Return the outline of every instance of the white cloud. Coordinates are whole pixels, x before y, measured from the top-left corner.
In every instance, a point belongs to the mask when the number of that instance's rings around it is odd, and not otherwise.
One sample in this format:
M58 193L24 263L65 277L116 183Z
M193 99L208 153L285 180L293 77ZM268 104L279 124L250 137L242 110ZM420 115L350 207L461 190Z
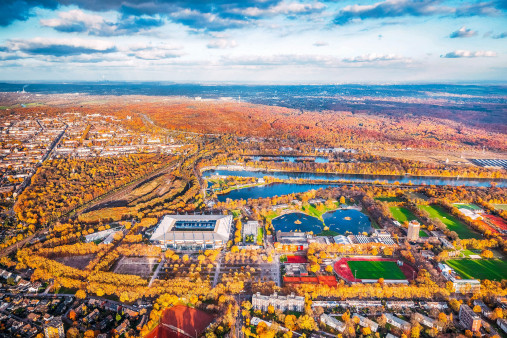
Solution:
M441 57L446 58L466 58L485 57L496 57L497 53L493 51L479 51L459 50L455 50L455 51L447 53L447 54L441 56Z
M395 54L383 54L369 53L371 54L367 54L350 58L344 58L343 61L349 63L372 62L396 61L409 62L412 60Z
M477 35L477 31L474 31L470 29L468 29L464 26L461 27L461 28L456 31L455 31L450 34L450 38L461 38L472 37L476 35Z
M220 49L233 48L237 46L237 42L235 40L227 39L221 38L223 39L215 39L211 41L207 44L207 48L214 49Z

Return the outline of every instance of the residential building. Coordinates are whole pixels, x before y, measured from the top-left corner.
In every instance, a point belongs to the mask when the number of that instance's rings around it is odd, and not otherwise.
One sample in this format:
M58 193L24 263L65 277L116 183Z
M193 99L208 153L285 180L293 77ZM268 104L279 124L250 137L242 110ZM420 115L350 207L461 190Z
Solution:
M459 319L462 325L467 329L473 331L471 332L476 332L480 330L481 326L481 320L480 316L475 313L468 305L464 304L462 304L459 311Z
M44 326L44 334L46 338L64 338L65 336L64 328L63 323L61 319L61 317L56 317L47 322Z
M497 324L500 328L501 329L506 333L507 333L507 320L505 319L498 318L496 322Z
M305 299L301 296L296 296L292 294L288 296L282 296L275 293L273 295L267 296L262 295L258 292L252 296L252 305L254 309L259 309L263 311L268 311L268 306L271 305L275 308L275 310L287 311L304 312L304 303Z
M486 317L490 317L492 314L492 310L481 300L474 300L473 304L476 306L479 306L481 309L482 315Z
M420 313L416 313L415 315L415 319L421 324L429 328L436 328L439 330L441 330L441 328L436 320L424 315Z
M409 222L408 226L407 239L410 241L416 241L419 239L420 223L417 221L413 220Z
M386 322L391 325L404 331L410 330L411 328L411 324L408 322L399 318L394 315L390 313L387 313L383 315L386 317Z
M320 322L340 332L343 332L346 328L346 324L329 315L323 313L320 317Z
M359 320L359 325L363 327L369 327L372 332L376 332L378 329L378 324L375 322L367 318L356 313L351 317L354 318L358 318Z

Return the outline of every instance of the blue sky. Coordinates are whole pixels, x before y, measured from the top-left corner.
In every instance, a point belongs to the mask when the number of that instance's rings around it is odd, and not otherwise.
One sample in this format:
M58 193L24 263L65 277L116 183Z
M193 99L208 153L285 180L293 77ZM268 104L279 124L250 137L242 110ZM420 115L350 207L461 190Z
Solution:
M505 81L507 77L507 0L479 1L409 0L350 1L246 0L233 1L175 0L131 1L117 0L2 0L0 4L0 80L33 81L55 80L70 81L97 81L101 80L130 81L310 83L475 82Z

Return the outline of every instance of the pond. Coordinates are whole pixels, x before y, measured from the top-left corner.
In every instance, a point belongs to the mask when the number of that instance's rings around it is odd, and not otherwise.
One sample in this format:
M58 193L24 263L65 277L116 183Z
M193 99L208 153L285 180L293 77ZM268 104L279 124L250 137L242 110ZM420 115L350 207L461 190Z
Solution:
M372 230L371 222L368 216L361 212L357 210L351 209L342 209L334 211L325 213L323 217L325 224L331 230L337 232L341 234L345 234L350 231L352 234L356 234L364 232L370 233Z
M322 232L323 228L323 223L318 219L314 217L307 215L303 213L296 212L287 214L277 217L272 220L272 224L276 232L280 231L285 232L295 231L306 232L312 232L315 234Z
M323 214L324 223L314 217L298 212L287 214L277 217L272 220L272 224L276 232L280 231L285 232L293 231L306 232L313 232L315 235L321 233L324 229L324 224L331 230L340 234L344 235L348 232L354 234L365 232L370 233L372 229L368 216L357 210L349 209L341 209Z

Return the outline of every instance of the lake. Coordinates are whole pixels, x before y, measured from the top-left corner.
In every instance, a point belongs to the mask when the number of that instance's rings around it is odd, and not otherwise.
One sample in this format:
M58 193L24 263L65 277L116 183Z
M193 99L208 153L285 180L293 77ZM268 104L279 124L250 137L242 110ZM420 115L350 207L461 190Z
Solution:
M215 175L231 176L250 177L260 178L266 176L275 177L281 179L306 179L336 181L343 181L361 183L385 182L390 183L398 182L402 184L406 184L411 183L415 185L436 185L465 186L476 186L489 187L491 182L496 182L498 187L507 187L507 180L501 179L462 178L456 178L421 176L405 176L383 175L350 174L328 173L283 172L281 171L259 171L237 170L220 170L213 169L202 172L203 177Z

